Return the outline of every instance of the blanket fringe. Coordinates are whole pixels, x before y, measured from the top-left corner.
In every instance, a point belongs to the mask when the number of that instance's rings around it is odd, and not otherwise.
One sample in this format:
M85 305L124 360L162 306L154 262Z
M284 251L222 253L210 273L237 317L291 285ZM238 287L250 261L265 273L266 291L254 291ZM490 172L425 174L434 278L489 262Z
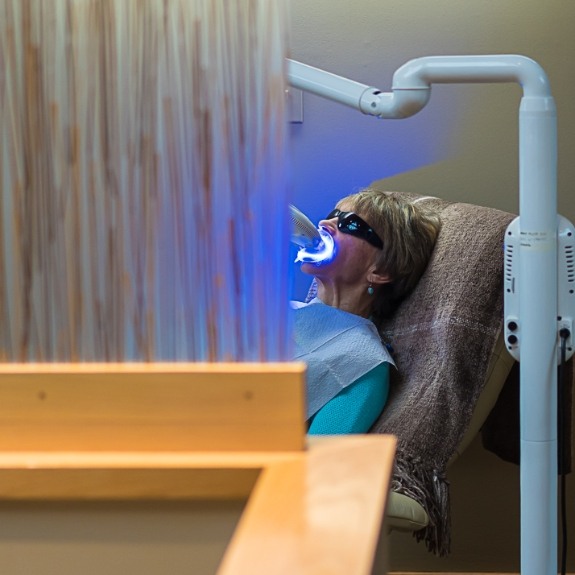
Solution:
M393 491L403 494L413 499L423 506L429 517L429 525L425 528L417 531L413 534L417 541L424 541L428 550L441 557L447 556L450 552L451 542L450 502L449 485L444 473L439 470L438 466L426 464L420 458L411 458L398 451L396 458L394 474L391 487Z

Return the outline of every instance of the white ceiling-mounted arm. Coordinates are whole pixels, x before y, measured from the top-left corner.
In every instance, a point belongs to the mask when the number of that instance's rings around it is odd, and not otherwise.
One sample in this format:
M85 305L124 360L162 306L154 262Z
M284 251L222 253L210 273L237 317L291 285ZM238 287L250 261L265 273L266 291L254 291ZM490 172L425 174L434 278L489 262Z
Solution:
M374 87L362 84L317 68L292 60L288 60L288 81L294 87L345 105L358 110L365 114L376 116L382 118L397 119L406 118L419 112L429 101L430 87L417 88L413 90L385 93Z
M471 56L434 56L418 58L407 62L396 71L393 77L391 92L383 92L378 88L357 82L294 60L287 59L289 84L294 87L354 108L366 114L386 119L400 119L409 117L420 111L429 101L432 83L517 83L523 86L524 97L551 97L548 79L544 71L534 60L519 55L497 55Z
M464 56L428 56L411 60L396 70L393 76L391 92L383 92L379 89L293 60L288 60L288 80L293 87L354 108L365 114L387 119L398 119L411 117L425 107L430 97L432 84L507 83L517 83L523 86L523 96L542 98L551 97L549 82L544 70L535 61L525 56L510 55Z
M537 62L524 56L516 55L471 55L469 56L432 56L419 58L409 61L398 69L393 76L392 90L405 90L430 88L432 83L519 83L523 88L524 97L551 97L549 82L545 72Z

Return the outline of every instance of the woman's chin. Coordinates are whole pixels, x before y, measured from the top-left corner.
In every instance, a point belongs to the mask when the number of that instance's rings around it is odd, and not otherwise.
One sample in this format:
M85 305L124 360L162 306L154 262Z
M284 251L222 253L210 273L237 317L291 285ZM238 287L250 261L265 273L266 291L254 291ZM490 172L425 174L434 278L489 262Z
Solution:
M323 260L325 261L313 262L303 262L300 269L304 273L311 275L317 275L318 269L323 269L327 267L334 260Z
M305 262L301 264L300 269L303 273L310 275L314 275L315 274L315 270L317 270L317 264Z

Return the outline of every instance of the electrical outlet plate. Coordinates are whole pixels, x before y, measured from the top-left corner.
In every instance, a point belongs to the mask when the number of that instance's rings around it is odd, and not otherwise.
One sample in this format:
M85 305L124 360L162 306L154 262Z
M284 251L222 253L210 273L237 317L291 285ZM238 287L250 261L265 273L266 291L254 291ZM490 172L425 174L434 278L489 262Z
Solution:
M290 87L286 89L287 103L287 110L288 122L292 124L299 124L303 123L303 91L296 88Z

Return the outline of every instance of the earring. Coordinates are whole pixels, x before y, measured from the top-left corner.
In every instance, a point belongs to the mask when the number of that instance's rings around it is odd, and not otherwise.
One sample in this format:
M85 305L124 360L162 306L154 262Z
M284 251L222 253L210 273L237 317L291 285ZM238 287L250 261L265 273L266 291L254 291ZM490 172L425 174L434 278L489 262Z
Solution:
M374 289L372 284L370 283L367 289L367 293L371 296L373 296L374 292Z

